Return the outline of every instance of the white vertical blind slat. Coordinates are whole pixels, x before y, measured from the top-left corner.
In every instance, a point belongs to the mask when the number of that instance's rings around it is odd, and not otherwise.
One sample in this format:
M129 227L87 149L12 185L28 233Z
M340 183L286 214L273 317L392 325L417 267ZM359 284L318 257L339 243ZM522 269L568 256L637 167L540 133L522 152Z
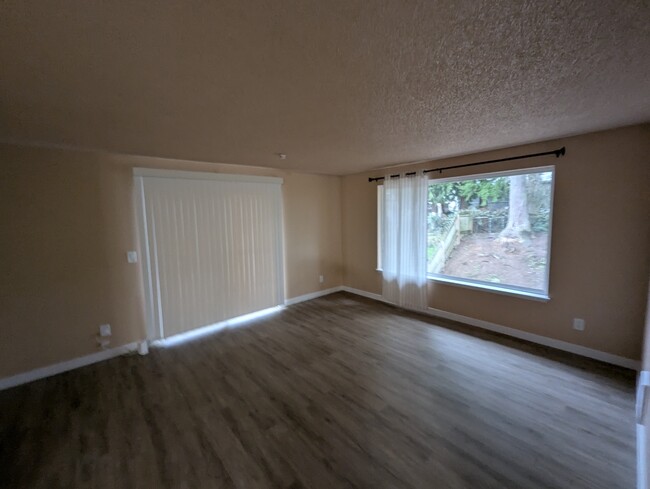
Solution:
M156 284L151 292L154 305L152 316L162 329L162 334L166 337L251 312L282 304L284 300L284 284L282 260L282 239L281 216L282 210L281 187L278 183L241 182L210 180L162 178L144 176L143 185L151 270Z

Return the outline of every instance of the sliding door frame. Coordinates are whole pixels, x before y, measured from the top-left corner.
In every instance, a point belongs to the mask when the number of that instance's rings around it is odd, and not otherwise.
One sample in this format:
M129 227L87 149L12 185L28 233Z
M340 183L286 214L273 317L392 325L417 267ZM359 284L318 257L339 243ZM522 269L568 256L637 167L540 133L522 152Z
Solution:
M155 232L151 237L149 231L149 224L155 229L155 219L151 224L148 220L156 217L147 215L146 196L144 188L144 182L147 177L178 179L227 181L231 182L283 184L283 178L251 175L165 170L135 167L133 170L135 207L140 250L140 261L143 280L145 307L146 337L148 341L160 340L165 338L164 328L157 256L152 257L150 253L156 254L157 246L155 242ZM283 199L280 199L280 236L278 245L279 251L278 255L280 275L279 279L283 303L286 296L284 233L284 220Z

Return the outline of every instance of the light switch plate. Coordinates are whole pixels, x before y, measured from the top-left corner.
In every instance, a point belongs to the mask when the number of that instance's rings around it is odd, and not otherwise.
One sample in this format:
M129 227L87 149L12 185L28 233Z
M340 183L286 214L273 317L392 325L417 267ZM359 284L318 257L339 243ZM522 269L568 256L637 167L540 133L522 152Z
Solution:
M127 259L128 263L137 263L137 252L135 251L128 251L127 254Z

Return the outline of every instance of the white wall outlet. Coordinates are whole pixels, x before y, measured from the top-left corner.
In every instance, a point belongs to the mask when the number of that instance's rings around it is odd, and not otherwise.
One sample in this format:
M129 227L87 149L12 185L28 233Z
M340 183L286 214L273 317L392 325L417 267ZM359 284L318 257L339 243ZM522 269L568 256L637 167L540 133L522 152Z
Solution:
M138 260L137 253L136 251L128 251L127 254L127 259L128 263L137 263Z
M585 328L585 320L581 318L574 318L573 321L573 328L574 330L583 331Z
M324 283L324 275L320 275L319 277L319 281L321 284Z
M103 324L99 326L99 333L101 337L106 337L111 336L112 333L110 324Z

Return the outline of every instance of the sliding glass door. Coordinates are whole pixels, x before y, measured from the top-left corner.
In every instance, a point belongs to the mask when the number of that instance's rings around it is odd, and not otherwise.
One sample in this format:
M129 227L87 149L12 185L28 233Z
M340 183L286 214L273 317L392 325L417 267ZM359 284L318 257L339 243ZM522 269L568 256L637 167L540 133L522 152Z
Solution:
M281 179L276 178L135 169L135 175L141 218L140 228L144 263L144 274L150 339L163 338L284 303Z

